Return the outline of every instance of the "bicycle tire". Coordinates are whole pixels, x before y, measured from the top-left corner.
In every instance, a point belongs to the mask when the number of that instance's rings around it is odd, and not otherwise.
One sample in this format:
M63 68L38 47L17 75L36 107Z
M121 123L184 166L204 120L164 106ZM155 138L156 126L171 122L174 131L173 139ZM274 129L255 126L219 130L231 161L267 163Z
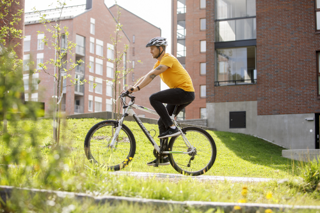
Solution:
M194 158L191 162L190 168L188 170L188 163L191 157L189 154L175 154L173 153L169 155L169 160L174 169L181 174L195 176L201 175L207 172L213 165L216 159L217 150L214 140L209 133L202 129L197 127L187 127L182 129L191 145L195 147L197 151L197 153ZM170 151L185 152L189 151L181 135L174 137L172 137L169 143L168 150ZM203 164L202 161L205 162L203 166L197 166L197 164ZM183 163L187 165L183 166Z
M136 144L135 139L131 131L127 126L123 124L118 136L116 144L116 149L109 148L107 143L110 143L112 139L112 131L114 131L118 124L118 121L112 120L108 120L97 123L88 131L84 143L84 148L87 159L93 162L101 165L107 167L108 170L117 171L122 169L128 165L132 160L134 156L136 148ZM119 156L119 160L114 159Z

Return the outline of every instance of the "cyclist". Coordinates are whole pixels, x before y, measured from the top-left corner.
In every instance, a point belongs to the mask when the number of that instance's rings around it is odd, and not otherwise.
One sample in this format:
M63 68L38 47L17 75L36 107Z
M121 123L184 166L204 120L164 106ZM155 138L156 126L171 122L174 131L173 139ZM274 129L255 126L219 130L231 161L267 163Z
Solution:
M166 38L160 37L155 37L150 40L146 47L150 47L150 52L153 58L158 59L152 70L142 77L139 80L135 85L128 88L129 93L136 92L147 86L155 77L159 75L163 82L167 84L170 89L160 91L151 95L149 99L151 104L160 117L158 121L160 135L157 138L163 139L181 134L172 122L170 117L173 113L175 106L178 105L177 114L194 100L195 96L193 84L191 78L188 73L176 58L172 55L165 52L167 44ZM168 157L164 157L158 165L169 165L169 161ZM147 165L152 166L156 165L156 160L147 163ZM165 108L163 102L167 104Z

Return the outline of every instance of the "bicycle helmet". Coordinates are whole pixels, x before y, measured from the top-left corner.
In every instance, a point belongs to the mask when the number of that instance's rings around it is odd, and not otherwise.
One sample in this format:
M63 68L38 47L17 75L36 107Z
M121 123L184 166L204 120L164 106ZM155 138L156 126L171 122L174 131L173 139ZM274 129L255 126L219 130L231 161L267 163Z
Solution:
M160 52L160 46L164 47L163 48L163 49L158 55L156 58L159 58L162 53L164 52L165 48L168 44L167 43L166 38L160 37L155 37L151 39L146 46L146 47L155 46L159 49Z

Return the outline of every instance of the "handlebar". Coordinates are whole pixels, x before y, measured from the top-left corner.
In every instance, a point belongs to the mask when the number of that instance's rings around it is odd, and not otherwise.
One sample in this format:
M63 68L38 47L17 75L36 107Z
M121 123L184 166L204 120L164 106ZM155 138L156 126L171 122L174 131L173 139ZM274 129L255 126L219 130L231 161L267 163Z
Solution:
M120 96L121 98L124 97L128 97L132 99L136 98L135 97L131 95L130 94L128 89L127 91L121 94ZM131 91L133 91L133 88L131 88Z

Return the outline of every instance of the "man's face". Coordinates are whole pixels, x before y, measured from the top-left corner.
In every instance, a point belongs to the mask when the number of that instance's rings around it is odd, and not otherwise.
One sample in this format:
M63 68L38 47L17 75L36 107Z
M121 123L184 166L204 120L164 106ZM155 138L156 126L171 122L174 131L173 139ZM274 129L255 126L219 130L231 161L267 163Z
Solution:
M150 52L153 58L156 58L160 52L158 48L156 47L158 46L151 46L150 48ZM162 47L160 47L160 50L162 50Z

